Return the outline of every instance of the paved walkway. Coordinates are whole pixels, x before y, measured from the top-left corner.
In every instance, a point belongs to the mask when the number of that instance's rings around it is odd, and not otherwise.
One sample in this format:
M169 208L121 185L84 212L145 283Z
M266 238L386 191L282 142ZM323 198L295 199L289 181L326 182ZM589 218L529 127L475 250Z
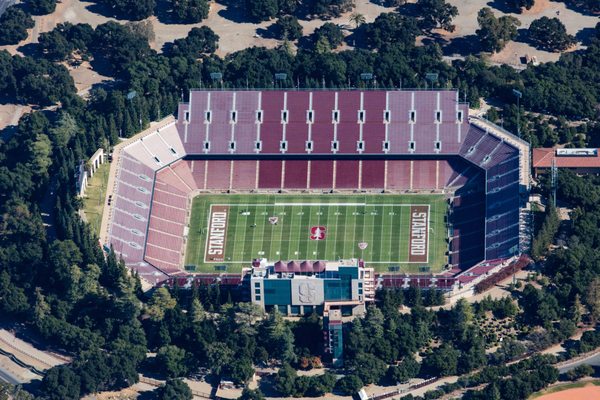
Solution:
M66 358L61 358L53 354L41 351L29 343L17 338L10 332L4 329L0 329L0 380L14 384L20 384L29 382L36 379L40 379L42 372L54 366L64 364L70 361Z

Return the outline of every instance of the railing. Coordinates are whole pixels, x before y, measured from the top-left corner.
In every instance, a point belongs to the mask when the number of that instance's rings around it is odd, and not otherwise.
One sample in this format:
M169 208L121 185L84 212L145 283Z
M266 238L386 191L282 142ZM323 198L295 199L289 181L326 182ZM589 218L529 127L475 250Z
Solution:
M0 354L3 355L7 357L16 364L23 368L24 368L30 371L35 374L43 377L45 375L45 371L41 371L36 368L35 367L23 362L16 357L16 356L9 352L0 349Z
M370 400L381 400L389 398L397 395L406 393L423 387L442 379L441 377L435 377L426 380L417 384L409 386L409 387L401 389L396 389L392 391L369 397Z

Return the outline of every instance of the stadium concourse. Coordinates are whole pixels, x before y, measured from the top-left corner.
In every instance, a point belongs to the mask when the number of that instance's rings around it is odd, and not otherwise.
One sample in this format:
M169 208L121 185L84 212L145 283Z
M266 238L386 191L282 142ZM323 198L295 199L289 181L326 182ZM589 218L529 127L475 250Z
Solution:
M435 192L448 194L450 198L448 268L443 277L446 288L458 281L450 276L489 260L505 260L519 254L519 220L520 192L528 187L529 177L522 173L529 151L527 144L506 132L484 122L470 123L467 104L459 102L459 93L454 90L192 90L188 102L180 104L176 121L145 132L130 140L116 151L112 167L115 173L110 202L102 243L113 246L129 268L137 271L141 278L154 285L173 277L187 278L190 274L182 270L192 197L205 193L329 193L396 193ZM193 276L206 282L240 283L242 276L214 273ZM428 277L424 287L436 287L437 277ZM422 281L407 278L406 285Z

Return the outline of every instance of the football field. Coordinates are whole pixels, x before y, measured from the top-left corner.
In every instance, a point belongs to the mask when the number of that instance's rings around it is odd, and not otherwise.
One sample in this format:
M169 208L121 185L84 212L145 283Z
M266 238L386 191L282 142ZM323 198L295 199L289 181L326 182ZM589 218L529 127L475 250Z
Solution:
M270 261L311 260L337 261L341 259L360 258L379 271L411 272L440 271L446 262L447 240L447 230L445 222L448 206L444 195L254 195L202 195L194 197L190 218L186 256L186 269L201 272L212 272L217 271L238 272L256 258L266 258Z

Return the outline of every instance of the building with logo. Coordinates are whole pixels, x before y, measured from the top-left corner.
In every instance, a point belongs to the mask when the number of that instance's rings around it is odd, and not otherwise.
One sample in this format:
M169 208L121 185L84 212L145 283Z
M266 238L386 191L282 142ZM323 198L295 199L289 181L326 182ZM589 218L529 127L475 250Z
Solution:
M279 261L274 264L270 264L265 260L259 260L255 261L250 278L250 293L252 302L259 305L267 311L277 308L284 315L306 315L314 311L322 315L325 309L339 309L342 315L356 315L364 313L366 302L374 301L375 289L374 270L370 268L365 268L360 260L354 259L332 263L304 261L300 263L296 261L285 262Z

